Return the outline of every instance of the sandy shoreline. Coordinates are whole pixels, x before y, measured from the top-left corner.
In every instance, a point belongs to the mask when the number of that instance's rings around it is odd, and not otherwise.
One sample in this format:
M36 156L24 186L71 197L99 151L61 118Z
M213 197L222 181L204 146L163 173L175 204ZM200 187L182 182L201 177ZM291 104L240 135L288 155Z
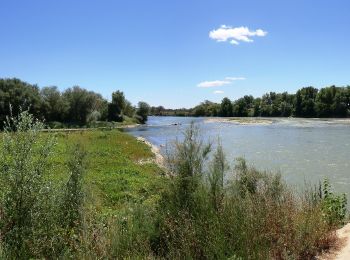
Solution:
M253 126L258 125L265 125L278 124L288 122L306 125L314 123L324 124L329 125L338 124L342 124L346 125L350 124L350 118L312 118L280 117L270 118L262 117L264 118L254 117L211 117L204 120L205 123L225 123L237 125L249 125Z
M161 153L159 147L158 147L145 139L144 137L136 137L137 141L144 143L150 147L152 152L153 153L155 157L152 161L162 168L166 167L165 166L165 159ZM139 163L147 163L143 161Z
M318 260L346 260L350 259L350 223L349 223L344 226L336 231L337 241L335 247L330 250L330 251L317 257Z
M205 123L228 123L240 125L269 125L273 123L273 121L268 119L247 118L224 118L220 117L222 118L209 118L205 120Z

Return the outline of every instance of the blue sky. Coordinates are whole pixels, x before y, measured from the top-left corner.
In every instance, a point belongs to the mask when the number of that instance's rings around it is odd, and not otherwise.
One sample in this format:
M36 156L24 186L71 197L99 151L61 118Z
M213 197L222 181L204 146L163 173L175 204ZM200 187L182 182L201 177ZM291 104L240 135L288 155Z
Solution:
M270 91L287 91L293 93L300 87L312 85L318 87L350 84L350 22L349 17L350 1L331 0L276 0L234 1L148 0L80 1L58 0L0 1L1 20L0 25L0 77L17 77L25 81L43 86L56 85L62 90L75 84L100 93L108 99L114 90L122 90L132 103L143 100L153 105L162 105L168 107L191 107L206 99L219 102L224 96L234 99L247 94L258 96Z

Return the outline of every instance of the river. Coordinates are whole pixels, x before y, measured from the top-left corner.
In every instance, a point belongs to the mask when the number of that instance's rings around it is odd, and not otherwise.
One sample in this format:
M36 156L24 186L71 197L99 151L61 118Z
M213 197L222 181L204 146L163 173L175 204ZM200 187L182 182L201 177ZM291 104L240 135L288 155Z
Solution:
M350 199L350 120L344 119L311 119L289 118L246 118L225 122L217 118L166 117L149 117L148 123L142 126L126 130L135 136L142 136L152 143L160 147L172 142L177 138L181 138L182 132L189 126L192 121L199 126L202 138L206 141L215 141L220 137L230 165L234 166L234 158L244 157L248 163L261 170L280 172L286 181L293 186L300 187L321 181L327 176L333 186L335 191L347 193ZM228 178L233 171L228 171L227 176ZM164 151L165 147L160 149Z

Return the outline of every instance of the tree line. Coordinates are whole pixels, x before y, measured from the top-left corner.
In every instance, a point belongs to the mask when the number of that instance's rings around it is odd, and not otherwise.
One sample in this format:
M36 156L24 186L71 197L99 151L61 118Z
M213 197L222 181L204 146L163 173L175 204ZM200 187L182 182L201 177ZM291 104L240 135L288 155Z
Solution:
M166 109L163 107L151 107L151 115L192 116L216 116L229 117L233 116L240 117L288 117L292 116L299 117L346 117L350 116L350 86L342 87L331 86L319 89L312 87L305 87L300 89L294 94L290 94L286 92L280 93L272 92L264 94L262 97L255 98L251 95L247 95L232 102L228 97L223 98L222 103L215 103L207 100L190 109Z
M106 121L122 122L126 120L137 123L145 123L151 107L145 102L139 102L137 107L133 106L125 97L124 93L118 90L112 93L111 101L106 100L98 93L76 86L69 88L62 92L55 86L52 86L40 88L36 85L30 84L19 79L14 78L12 79L0 79L0 127L3 123L7 116L19 114L20 110L27 110L37 118L44 120L49 123L56 122L67 125L85 126L95 122Z

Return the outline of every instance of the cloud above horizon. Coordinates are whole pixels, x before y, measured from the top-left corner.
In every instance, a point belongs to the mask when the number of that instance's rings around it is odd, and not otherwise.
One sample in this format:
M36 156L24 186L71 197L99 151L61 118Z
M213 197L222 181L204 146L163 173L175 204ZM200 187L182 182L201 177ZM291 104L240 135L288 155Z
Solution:
M227 77L223 80L206 81L200 82L201 83L197 84L197 87L202 88L219 87L232 84L234 80L235 81L240 80L245 80L245 78L243 77Z
M262 30L263 29L258 29L254 31L252 31L247 27L242 26L240 27L234 27L223 25L222 25L217 29L213 30L209 32L209 36L210 38L215 40L218 42L224 42L229 41L232 45L237 45L241 42L253 42L252 36L253 37L262 37L267 35L267 32Z
M217 94L223 94L225 92L221 90L217 90L212 93Z

